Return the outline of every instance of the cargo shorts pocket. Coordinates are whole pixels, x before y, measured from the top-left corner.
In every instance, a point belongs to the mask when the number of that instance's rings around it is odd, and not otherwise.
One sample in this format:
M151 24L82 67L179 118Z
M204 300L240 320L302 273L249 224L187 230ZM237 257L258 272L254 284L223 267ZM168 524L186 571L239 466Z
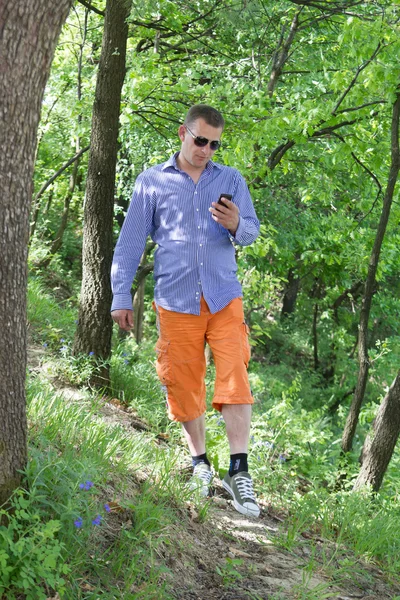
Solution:
M249 338L250 330L248 326L245 322L243 322L241 330L242 340L242 350L243 358L246 368L247 368L250 360L251 354L251 349L249 341Z
M172 366L170 354L170 343L159 339L156 344L155 348L157 356L156 363L156 368L157 374L162 384L166 386L171 385L175 382Z

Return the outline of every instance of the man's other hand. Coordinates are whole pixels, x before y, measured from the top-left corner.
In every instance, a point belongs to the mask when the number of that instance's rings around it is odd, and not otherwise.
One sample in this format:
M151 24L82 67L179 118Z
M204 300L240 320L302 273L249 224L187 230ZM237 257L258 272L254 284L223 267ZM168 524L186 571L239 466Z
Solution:
M231 201L225 198L222 199L222 200L226 206L221 205L216 202L212 202L212 206L208 209L211 213L214 220L228 230L234 236L236 232L239 225L239 210L237 206Z
M118 324L120 328L126 331L130 331L133 327L133 310L122 309L112 311L111 315L113 320Z

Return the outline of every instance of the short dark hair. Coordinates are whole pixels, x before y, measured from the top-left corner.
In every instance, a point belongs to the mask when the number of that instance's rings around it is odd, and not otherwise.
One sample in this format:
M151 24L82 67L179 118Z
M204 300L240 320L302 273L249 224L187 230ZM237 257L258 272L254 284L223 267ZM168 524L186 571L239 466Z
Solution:
M184 122L187 125L193 125L195 121L201 118L209 125L216 128L224 128L225 121L222 115L219 111L212 107L208 105L204 104L198 104L191 107L187 113Z

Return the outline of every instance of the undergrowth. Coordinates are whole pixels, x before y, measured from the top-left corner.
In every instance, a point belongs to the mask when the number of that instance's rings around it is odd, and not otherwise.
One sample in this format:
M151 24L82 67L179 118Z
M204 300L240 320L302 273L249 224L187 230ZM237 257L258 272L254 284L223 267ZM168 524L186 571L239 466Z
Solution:
M115 339L111 367L113 398L147 422L148 431L133 436L121 427L104 423L98 408L103 399L87 387L82 401L67 402L39 377L28 378L29 454L24 487L15 491L9 506L1 509L2 525L0 529L0 593L8 600L39 600L48 598L56 590L62 599L87 600L96 598L155 599L173 597L169 584L169 571L156 552L161 543L171 548L170 529L187 498L180 466L189 459L187 450L183 449L181 428L166 419L165 401L154 370L154 331L149 329L140 347L129 337L122 341ZM400 510L398 506L399 454L393 457L380 494L353 494L352 484L358 468L357 458L363 435L373 417L378 399L363 408L356 447L345 468L340 461L340 436L345 414L344 408L333 418L327 409L329 402L322 390L316 403L315 380L303 369L289 368L290 377L281 378L283 361L276 363L252 362L250 377L255 401L249 452L249 463L258 495L272 512L281 515L284 522L274 542L290 552L304 541L304 533L316 552L318 540L331 541L336 549L332 552L318 546L318 555L327 573L340 565L340 578L350 577L357 557L379 564L389 578L396 580L400 565ZM76 306L68 300L60 305L37 278L30 282L29 315L32 340L42 345L46 360L60 374L74 384L84 385L89 381L93 362L91 357L73 357L70 351L76 322ZM227 468L229 455L223 418L211 408L214 372L212 363L207 371L207 447L215 472L222 477ZM316 566L311 558L296 596L306 598L308 577ZM239 577L234 562L221 570L221 577L229 579ZM169 444L160 446L156 439L161 433ZM339 490L338 483L343 469L346 475ZM207 519L207 510L200 507L201 517ZM315 597L322 599L326 591L321 589Z

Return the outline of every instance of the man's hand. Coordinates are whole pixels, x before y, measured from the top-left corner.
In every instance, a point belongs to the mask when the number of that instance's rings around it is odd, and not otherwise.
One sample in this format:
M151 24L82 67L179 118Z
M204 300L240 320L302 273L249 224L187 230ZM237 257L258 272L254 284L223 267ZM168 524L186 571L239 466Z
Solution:
M228 230L234 236L236 232L239 225L239 210L237 206L231 201L223 197L222 200L226 206L224 206L215 202L212 202L212 207L209 208L209 212L210 211L214 220Z
M111 315L113 320L118 324L120 328L126 331L130 331L133 327L133 310L122 309L112 311Z

